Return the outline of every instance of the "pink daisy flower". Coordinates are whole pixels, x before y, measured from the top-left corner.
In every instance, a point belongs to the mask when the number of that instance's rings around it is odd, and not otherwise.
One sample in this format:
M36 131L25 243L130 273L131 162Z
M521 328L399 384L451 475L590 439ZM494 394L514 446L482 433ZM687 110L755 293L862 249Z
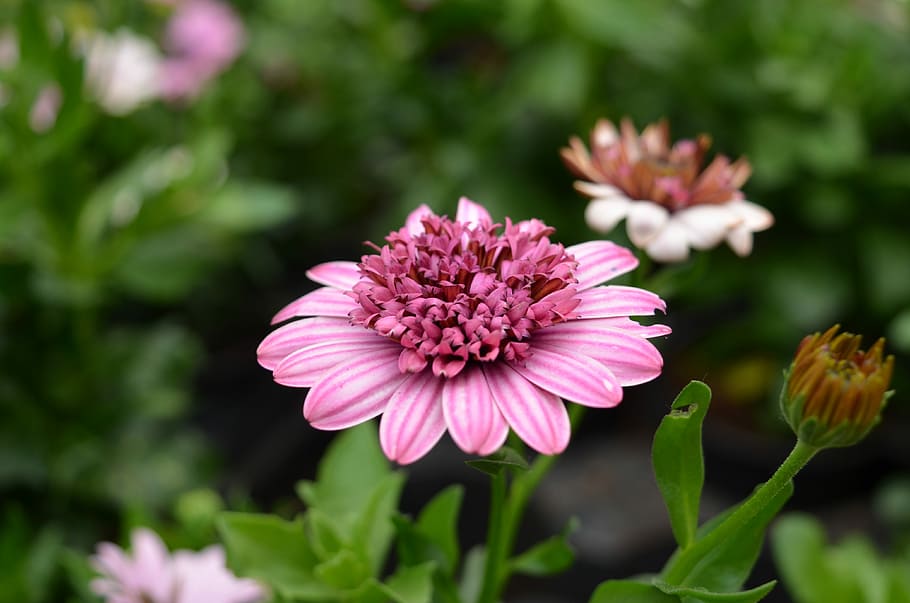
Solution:
M586 222L595 231L607 233L624 219L630 241L658 262L678 262L687 259L690 248L702 250L713 248L725 240L737 255L746 256L751 253L754 233L771 227L774 220L769 210L747 200L740 189L752 172L749 164L743 157L733 162L720 154L704 167L704 156L712 143L705 134L694 140L680 140L671 146L668 121L649 125L639 134L629 119L623 119L618 130L610 120L599 120L591 135L591 152L577 136L570 139L570 146L562 149L561 154L568 168L583 179L574 184L578 191L592 198L585 211Z
M237 578L226 566L224 550L216 544L198 552L185 550L176 551L172 557L158 535L149 529L139 528L132 532L132 557L115 544L105 542L98 545L96 555L92 557L92 564L102 576L91 581L91 590L104 599L106 603L238 603L251 603L262 600L265 594L261 586L253 580Z
M569 417L562 399L592 407L613 407L622 400L622 387L650 381L661 373L662 356L647 339L671 332L665 325L642 326L628 317L666 310L664 301L651 292L633 287L597 285L635 268L639 262L629 250L603 240L563 248L548 238L555 230L536 220L495 224L484 207L462 197L454 221L422 205L409 215L403 228L386 236L386 244L356 262L334 261L310 268L308 278L325 286L292 302L275 316L272 324L306 316L275 329L258 347L258 360L282 385L310 388L302 412L316 429L341 430L381 415L380 442L387 457L404 465L426 454L446 431L464 452L487 455L501 447L510 428L528 445L544 455L563 452L570 438Z

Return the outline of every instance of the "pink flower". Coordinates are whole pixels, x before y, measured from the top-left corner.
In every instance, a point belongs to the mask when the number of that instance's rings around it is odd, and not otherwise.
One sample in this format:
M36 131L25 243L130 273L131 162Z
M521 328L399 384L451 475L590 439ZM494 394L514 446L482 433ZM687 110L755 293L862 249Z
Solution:
M92 560L94 567L102 576L92 581L91 589L108 603L248 603L264 599L264 591L256 581L236 578L226 567L223 549L215 545L198 552L177 550L172 558L158 535L151 530L140 528L132 532L132 557L113 543L100 543Z
M161 92L164 97L174 100L194 97L199 94L206 83L228 67L240 52L244 42L244 28L237 16L229 6L215 0L187 0L177 4L177 9L167 26L165 44L169 56L161 65Z
M59 111L63 102L62 91L59 85L55 83L51 83L44 86L40 91L29 112L29 125L34 132L39 134L44 133L51 129L55 125Z
M725 239L737 255L746 256L752 251L753 233L767 229L773 224L773 217L767 209L746 200L740 188L749 177L751 169L747 161L741 158L732 163L726 157L719 155L703 169L704 157L711 143L709 137L702 135L695 140L681 140L670 146L669 126L666 120L648 126L639 134L629 120L623 119L619 132L610 120L599 120L591 134L591 152L574 136L561 154L568 167L585 180L575 182L577 190L593 198L586 210L586 219L591 229L607 233L625 218L629 239L656 260L664 262L678 262L688 258L690 247L703 250L713 248Z
M669 334L665 325L641 326L628 315L649 315L666 308L664 302L652 292L630 287L596 285L635 268L638 260L626 249L602 240L565 248L548 240L554 230L537 220L496 225L484 207L462 197L454 220L436 215L425 205L411 213L403 228L386 236L386 244L356 262L335 261L314 266L307 276L324 286L289 304L274 317L273 324L306 315L275 330L259 345L258 360L283 385L310 388L302 412L316 429L341 430L380 415L380 442L387 457L402 464L411 463L426 454L446 431L464 452L487 455L501 447L511 427L529 446L544 454L557 454L566 448L571 432L563 398L590 407L613 407L622 400L622 387L652 380L662 371L662 356L646 338Z

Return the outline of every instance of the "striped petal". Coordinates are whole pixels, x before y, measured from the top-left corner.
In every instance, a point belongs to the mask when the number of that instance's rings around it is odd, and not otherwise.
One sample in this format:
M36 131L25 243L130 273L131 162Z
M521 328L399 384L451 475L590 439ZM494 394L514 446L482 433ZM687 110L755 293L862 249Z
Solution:
M578 280L578 291L588 289L634 269L638 266L638 260L630 250L608 241L590 241L565 248L567 252L575 257L579 264L574 274Z
M257 350L258 363L266 369L273 370L288 355L304 347L342 339L367 343L372 343L383 337L374 332L351 324L345 319L326 317L316 317L295 321L278 328L271 333L262 341Z
M666 311L666 303L657 295L649 291L634 287L612 285L593 288L580 292L577 296L581 303L574 309L580 319L631 316L653 315L656 310Z
M605 365L573 349L551 346L540 342L535 337L532 349L532 354L524 364L509 364L513 369L535 385L560 397L584 405L594 407L613 407L622 400L622 389L616 377Z
M621 317L616 317L612 318L601 318L596 320L605 326L610 326L618 330L627 334L645 338L651 338L669 335L673 331L669 326L661 324L647 325L643 325L629 318Z
M297 316L316 316L347 317L352 309L358 307L355 301L337 289L330 287L324 287L304 295L281 309L272 319L271 324L276 324Z
M459 200L456 214L455 221L467 224L471 226L475 226L484 223L492 223L493 221L488 211L481 205L465 197L461 197Z
M303 415L317 429L334 430L343 429L360 423L379 415L386 407L392 394L407 376L398 370L398 357L401 351L396 347L391 347L366 355L355 355L326 374L309 392L304 402Z
M506 440L509 432L509 425L494 400L491 428L487 438L478 450L477 453L482 456L486 456L495 452L502 447Z
M647 340L637 335L620 331L610 324L594 319L571 321L552 326L535 333L533 343L535 354L541 344L547 347L559 348L561 354L573 353L590 358L606 366L622 386L635 385L649 381L659 376L663 365L663 360L658 350Z
M409 464L424 456L439 440L446 430L441 401L443 380L434 376L431 371L424 371L409 377L394 391L383 414L380 424L380 442L383 450L388 458L401 464Z
M446 425L453 440L464 451L470 453L480 452L490 436L497 410L482 370L477 366L467 368L453 378L445 380L442 391L442 407Z
M400 353L401 347L396 343L387 339L374 337L370 342L346 339L332 341L306 347L290 354L282 360L274 370L273 375L275 381L280 384L292 387L311 387L319 381L325 373L353 356L362 355L371 355L391 346Z
M317 265L309 269L306 274L309 279L320 284L344 290L350 290L359 280L361 276L357 263L349 261L332 261Z
M557 454L563 451L568 444L571 432L568 414L564 404L557 395L536 386L506 364L498 362L483 365L483 369L493 397L500 412L518 436L532 448L543 454Z

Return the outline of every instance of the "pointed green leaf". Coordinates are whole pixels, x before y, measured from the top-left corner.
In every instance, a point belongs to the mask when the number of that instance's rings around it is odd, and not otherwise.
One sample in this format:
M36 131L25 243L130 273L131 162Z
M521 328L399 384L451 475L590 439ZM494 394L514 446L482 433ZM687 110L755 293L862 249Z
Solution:
M507 446L504 446L495 453L483 458L464 462L469 466L482 472L492 476L497 476L507 469L511 469L517 471L526 471L529 467L527 461L515 450Z
M570 567L574 561L574 552L568 542L568 536L577 529L578 523L577 519L572 518L561 534L552 537L539 543L520 555L512 559L510 563L513 571L528 575L543 576L555 574L564 571Z
M400 495L404 482L404 475L400 473L393 473L382 479L369 496L367 504L355 521L351 536L351 545L361 552L372 570L372 575L378 575L382 568L395 531L392 519L396 512Z
M771 581L749 590L737 592L713 592L701 587L674 586L660 581L655 581L654 585L664 593L683 597L704 603L755 603L765 597L775 586L776 581Z
M374 423L365 423L340 433L331 444L320 462L315 482L301 482L298 486L298 494L311 507L319 508L334 518L349 522L363 511L376 487L391 471L387 460L380 449L376 427Z
M476 601L481 592L486 554L485 550L482 546L477 546L468 551L464 561L462 574L458 589L462 601Z
M610 580L600 584L589 599L589 603L680 603L680 597L661 592L658 588L650 584L627 580Z
M371 578L371 570L354 551L343 549L331 558L316 565L313 570L314 576L321 582L336 590L343 591L355 590Z
M456 484L445 489L435 496L421 511L416 525L419 531L438 547L444 556L442 567L448 575L452 574L458 562L460 553L459 549L457 525L463 494L463 487Z
M684 388L673 402L670 414L664 417L655 435L652 450L652 458L656 480L668 510L674 536L680 548L686 548L694 541L698 522L699 506L704 477L704 465L701 440L702 424L710 404L711 392L707 385L698 381L692 381Z
M238 575L256 578L269 585L284 596L310 601L332 601L337 599L337 592L317 580L312 572L317 560L307 541L301 521L290 522L271 515L226 512L220 515L217 525L226 549L228 564Z
M763 545L765 532L770 522L793 493L793 485L790 481L770 502L765 508L721 544L710 551L705 556L683 581L684 585L696 585L714 592L735 592L741 589L752 570ZM708 533L740 505L736 505L714 518L699 530L699 538ZM670 561L664 571L664 576L671 569L675 556Z
M304 531L310 547L317 559L324 561L336 555L345 545L344 538L330 517L316 507L307 511L303 519Z
M401 568L384 583L381 587L384 593L396 603L431 603L433 594L433 582L432 578L435 567L435 563L429 562L417 566Z

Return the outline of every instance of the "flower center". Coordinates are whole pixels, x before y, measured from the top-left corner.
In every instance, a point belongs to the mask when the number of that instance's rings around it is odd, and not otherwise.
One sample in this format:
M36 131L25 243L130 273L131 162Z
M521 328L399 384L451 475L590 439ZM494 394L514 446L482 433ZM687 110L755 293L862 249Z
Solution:
M359 266L362 277L349 294L360 306L350 313L351 321L399 342L404 347L398 361L401 372L419 372L430 364L436 376L454 377L470 362L491 362L501 358L521 362L530 355L528 339L534 330L573 318L578 302L574 271L578 262L560 245L549 242L553 229L536 220L514 224L507 218L505 226L488 223L470 225L427 213L422 219L424 233L414 234L404 229L389 234L383 247L370 244L378 253L363 256Z

